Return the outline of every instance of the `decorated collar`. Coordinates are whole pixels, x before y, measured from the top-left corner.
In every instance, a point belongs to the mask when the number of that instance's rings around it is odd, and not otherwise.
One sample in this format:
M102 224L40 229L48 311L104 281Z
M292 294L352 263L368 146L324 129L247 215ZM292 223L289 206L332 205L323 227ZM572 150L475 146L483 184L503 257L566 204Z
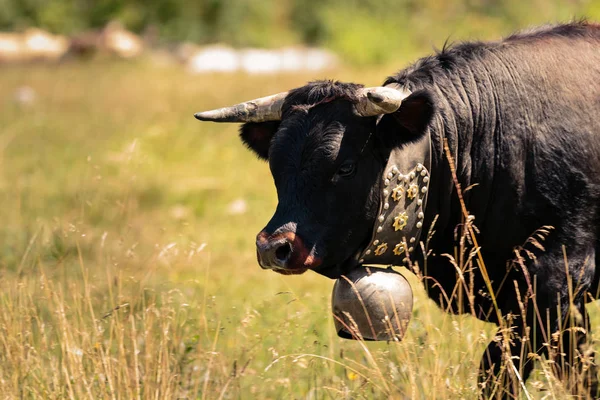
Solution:
M423 224L430 179L431 157L431 139L428 132L421 140L392 151L380 181L381 196L378 215L373 230L371 241L359 257L359 264L380 265L405 265L410 255L418 244Z

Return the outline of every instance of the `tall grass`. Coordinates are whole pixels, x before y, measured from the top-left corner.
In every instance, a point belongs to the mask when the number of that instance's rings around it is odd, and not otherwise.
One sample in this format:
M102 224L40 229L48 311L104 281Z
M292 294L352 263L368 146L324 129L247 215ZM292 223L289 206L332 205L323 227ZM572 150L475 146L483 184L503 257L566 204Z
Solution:
M416 295L413 319L402 343L370 343L346 341L335 336L330 307L331 281L311 273L298 277L286 277L260 270L254 258L253 237L269 219L276 202L268 168L240 145L235 126L199 124L191 116L196 111L296 87L316 76L304 75L265 77L231 76L188 76L176 68L112 63L2 69L0 88L3 126L0 130L0 352L0 398L104 398L111 399L218 398L475 398L478 391L476 378L479 360L497 328L469 317L446 314L426 298L418 276L406 273ZM566 392L552 374L549 362L541 359L536 373L527 383L527 396L534 398L563 398ZM394 69L339 70L334 77L376 85ZM27 106L14 101L15 90L25 85L35 90L36 100ZM249 210L245 213L233 214L228 205L243 198ZM459 270L477 259L456 257ZM593 325L598 321L597 304L591 306Z

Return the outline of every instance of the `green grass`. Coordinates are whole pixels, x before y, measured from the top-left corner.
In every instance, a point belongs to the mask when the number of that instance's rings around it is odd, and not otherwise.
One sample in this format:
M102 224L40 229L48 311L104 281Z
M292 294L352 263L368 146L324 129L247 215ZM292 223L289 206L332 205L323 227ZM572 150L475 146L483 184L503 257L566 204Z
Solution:
M201 124L192 118L194 112L292 88L320 76L296 75L253 77L242 75L189 76L177 68L157 68L144 64L103 63L3 68L0 80L1 123L0 146L0 398L134 398L155 399L178 398L336 398L475 398L478 361L496 328L467 316L452 316L439 310L425 295L419 281L407 272L416 296L413 317L407 336L401 343L360 343L336 337L330 312L330 295L333 282L313 273L293 278L261 270L255 261L254 236L269 219L277 202L268 166L242 147L234 125ZM394 69L339 70L328 76L375 85ZM527 383L533 398L560 397L563 392L548 380L542 370ZM32 106L17 105L12 97L15 89L26 84L35 90L38 97ZM248 203L248 211L241 215L228 214L228 205L240 197ZM593 303L591 313L598 327L598 306Z

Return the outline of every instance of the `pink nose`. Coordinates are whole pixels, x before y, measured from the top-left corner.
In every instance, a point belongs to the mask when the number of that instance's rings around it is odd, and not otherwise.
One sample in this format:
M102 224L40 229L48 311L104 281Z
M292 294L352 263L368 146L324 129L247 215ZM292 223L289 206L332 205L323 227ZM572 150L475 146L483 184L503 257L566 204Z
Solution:
M257 236L256 240L258 261L262 268L267 269L272 269L283 274L300 274L311 268L317 267L322 261L311 254L305 246L301 238L293 232L287 232L270 235L266 232L262 230Z

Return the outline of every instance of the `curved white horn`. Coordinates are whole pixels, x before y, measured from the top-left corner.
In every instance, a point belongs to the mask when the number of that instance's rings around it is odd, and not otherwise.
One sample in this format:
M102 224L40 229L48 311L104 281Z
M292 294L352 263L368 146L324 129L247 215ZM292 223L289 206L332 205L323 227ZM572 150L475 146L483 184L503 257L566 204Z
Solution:
M400 89L389 87L372 87L370 88L364 88L359 90L359 102L355 105L355 109L358 114L365 117L373 116L392 113L396 111L400 108L402 101L410 95L410 92Z
M201 112L194 114L195 118L202 121L225 122L255 122L274 121L281 120L282 106L288 92L283 92L278 94L256 99L235 105L209 111Z

